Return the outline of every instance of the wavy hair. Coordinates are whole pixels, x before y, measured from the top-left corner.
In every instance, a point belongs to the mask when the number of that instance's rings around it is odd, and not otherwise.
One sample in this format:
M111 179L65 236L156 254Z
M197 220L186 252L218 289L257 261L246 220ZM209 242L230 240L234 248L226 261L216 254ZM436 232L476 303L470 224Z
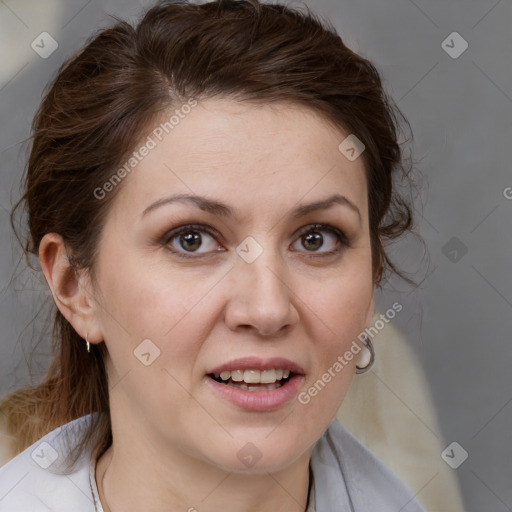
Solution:
M106 214L122 184L99 202L93 191L106 182L133 150L142 134L164 112L192 97L199 100L219 96L258 102L292 102L314 110L343 132L356 135L366 146L363 156L367 181L373 280L378 286L385 271L400 273L386 253L384 244L412 227L411 209L393 183L408 176L399 139L403 117L384 91L379 73L372 63L350 50L331 26L310 12L253 0L220 0L199 5L183 1L155 5L134 25L116 18L113 25L96 33L79 52L64 63L47 90L32 124L31 149L24 184L24 193L11 214L11 223L16 210L22 206L28 217L28 233L23 243L26 255L37 255L40 242L46 233L55 232L63 237L73 268L88 270L94 278L94 264ZM91 346L91 355L84 350L84 341L55 307L53 334L53 359L43 383L16 391L5 398L1 408L18 440L14 452L21 451L48 432L76 418L93 413L93 421L77 449L75 461L89 442L99 457L112 443L104 344Z

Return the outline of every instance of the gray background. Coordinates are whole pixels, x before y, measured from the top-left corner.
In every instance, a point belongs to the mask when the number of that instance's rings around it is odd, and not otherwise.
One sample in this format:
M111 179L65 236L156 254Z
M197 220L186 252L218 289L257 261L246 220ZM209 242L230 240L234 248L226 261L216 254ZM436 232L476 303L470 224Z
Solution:
M414 288L393 277L375 299L383 311L396 299L404 305L404 311L393 322L405 334L417 354L427 376L446 445L455 440L469 452L469 459L457 469L467 511L512 512L512 318L511 253L512 174L509 156L512 139L512 3L508 0L309 0L307 6L332 22L348 46L372 60L383 74L387 88L409 120L415 137L413 149L421 187L415 206L418 230L429 252L411 235L393 246L395 261L422 283ZM132 19L153 2L80 0L54 1L0 0L0 352L0 394L29 382L27 363L32 359L32 379L44 374L48 335L39 327L47 312L39 303L49 295L43 283L19 264L20 252L11 232L7 213L19 195L20 180L26 158L30 124L45 85L65 59L80 47L92 31L109 23L108 13ZM58 49L45 60L32 51L31 42L45 30L58 41ZM454 59L441 46L451 32L458 32L470 46ZM461 48L458 39L446 43L456 51Z

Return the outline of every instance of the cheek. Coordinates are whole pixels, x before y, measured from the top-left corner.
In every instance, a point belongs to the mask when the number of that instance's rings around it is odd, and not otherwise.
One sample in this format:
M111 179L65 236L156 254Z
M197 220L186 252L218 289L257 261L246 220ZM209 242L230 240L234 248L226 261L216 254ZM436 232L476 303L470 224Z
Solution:
M184 368L177 362L188 360L194 357L199 347L203 329L206 325L207 316L204 309L209 307L208 292L214 282L211 276L206 277L190 275L189 273L172 271L166 266L150 264L142 258L112 253L102 261L101 270L98 274L102 292L102 304L101 313L105 340L114 363L127 367L133 364L133 355L143 340L150 339L160 352L155 364L163 367Z
M316 348L314 356L316 360L315 375L311 375L309 385L319 379L326 371L331 370L331 378L327 375L324 380L329 380L328 387L330 391L326 391L324 398L330 397L336 400L341 399L349 385L359 356L359 346L358 335L366 328L367 319L373 310L373 287L370 274L366 279L361 279L361 274L355 272L325 281L323 286L312 289L306 297L304 311L309 311L308 315ZM340 368L339 357L348 354L348 358L344 358Z
M349 286L348 280L340 280L336 286L332 285L321 295L309 297L308 304L317 315L310 314L313 329L312 338L315 344L313 371L307 378L302 391L298 397L299 406L309 417L324 418L333 418L342 402L350 386L360 354L359 343L356 338L364 329L368 310L371 306L373 297L373 289L371 285L362 286L360 281L355 286Z
M365 326L369 309L372 309L374 289L369 272L367 278L361 278L362 274L356 273L337 277L324 281L322 286L316 286L302 292L300 296L307 297L303 304L311 309L311 314L316 314L318 327L323 327L323 339L331 339L329 343L341 343L356 336Z
M193 286L193 293L188 293L184 277L171 272L167 269L152 267L126 258L110 268L104 266L102 286L102 295L107 310L102 311L105 340L110 358L109 376L113 390L112 399L115 406L123 409L140 408L148 418L154 415L165 417L188 401L188 395L182 387L188 388L201 343L202 331L199 315L204 313L200 300L206 291ZM165 402L168 406L163 406L162 397L166 397Z

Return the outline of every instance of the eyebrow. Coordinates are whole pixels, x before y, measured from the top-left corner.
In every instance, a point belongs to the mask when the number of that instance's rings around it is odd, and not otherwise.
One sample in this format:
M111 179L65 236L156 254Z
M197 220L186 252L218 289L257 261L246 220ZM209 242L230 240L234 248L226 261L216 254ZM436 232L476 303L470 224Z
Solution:
M197 195L191 194L175 194L156 201L150 205L143 211L142 216L143 217L152 211L162 206L177 202L186 203L190 203L204 211L217 216L238 218L238 216L232 208L222 202ZM337 193L324 199L296 207L290 214L293 219L302 217L312 212L329 208L337 204L348 207L358 215L361 222L361 213L357 206L345 196Z

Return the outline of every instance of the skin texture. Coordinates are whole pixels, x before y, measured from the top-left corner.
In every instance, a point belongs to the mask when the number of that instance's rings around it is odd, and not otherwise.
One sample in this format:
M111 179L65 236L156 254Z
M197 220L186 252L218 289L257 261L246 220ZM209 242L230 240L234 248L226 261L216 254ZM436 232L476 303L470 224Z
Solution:
M246 411L217 396L206 381L206 372L232 359L249 356L288 358L301 366L306 374L298 392L307 390L348 348L372 318L374 286L372 279L366 178L361 157L351 163L337 148L346 135L306 107L287 104L261 105L224 98L201 101L126 177L107 217L95 266L95 279L85 272L75 275L69 267L61 237L48 233L40 245L40 261L58 307L82 336L87 332L90 343L106 342L114 445L98 460L96 477L105 511L178 511L219 512L304 511L306 507L310 450L333 418L353 378L357 356L306 405L295 398L271 412ZM152 203L175 193L196 194L224 202L237 212L238 218L216 216L185 202L161 205L142 215ZM209 225L217 234L200 233L202 241L195 253L166 234L187 223ZM296 219L289 215L296 206L324 199L337 192L347 197L359 209L360 216L347 206L337 204ZM328 231L311 228L308 232L319 232L322 238L308 242L298 230L316 223L330 224L344 232L350 242L347 247ZM264 248L262 254L249 264L235 250L250 235ZM161 354L147 367L133 353L144 339L150 339ZM249 442L258 448L262 459L248 469L236 455ZM322 256L338 246L339 253ZM182 258L170 249L193 257Z

